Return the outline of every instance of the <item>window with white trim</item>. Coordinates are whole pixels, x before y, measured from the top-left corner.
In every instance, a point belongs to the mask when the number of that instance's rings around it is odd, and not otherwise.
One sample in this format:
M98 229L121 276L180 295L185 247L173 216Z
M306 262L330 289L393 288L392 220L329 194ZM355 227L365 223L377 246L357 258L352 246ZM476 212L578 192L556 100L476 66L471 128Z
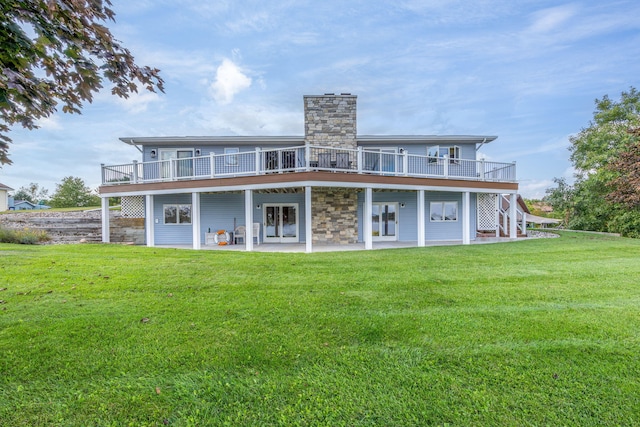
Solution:
M237 154L239 153L239 148L235 147L224 148L225 161L225 165L234 166L238 165L238 158Z
M191 216L192 204L167 204L163 205L164 219L164 224L171 225L186 225L191 224Z
M430 202L430 222L456 222L458 219L458 202Z
M458 164L460 157L460 147L458 146L443 147L439 146L431 146L427 148L428 163L437 163L441 164L446 155L448 156L450 164Z

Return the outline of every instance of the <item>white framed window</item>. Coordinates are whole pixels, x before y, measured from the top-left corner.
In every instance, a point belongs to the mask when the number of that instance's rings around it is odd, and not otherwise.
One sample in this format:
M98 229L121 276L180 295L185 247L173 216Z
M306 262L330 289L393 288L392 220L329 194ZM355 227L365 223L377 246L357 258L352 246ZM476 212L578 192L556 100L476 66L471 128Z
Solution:
M456 222L458 219L458 202L430 202L430 222Z
M235 147L224 148L225 161L225 165L232 166L237 166L238 164L238 158L237 154L239 153L239 148Z
M163 207L164 224L169 225L187 225L192 223L191 215L192 205L190 204L164 204Z
M427 148L428 163L437 163L441 164L446 155L448 156L450 164L458 164L460 157L460 147L458 146L443 147L435 145L437 146L431 146Z

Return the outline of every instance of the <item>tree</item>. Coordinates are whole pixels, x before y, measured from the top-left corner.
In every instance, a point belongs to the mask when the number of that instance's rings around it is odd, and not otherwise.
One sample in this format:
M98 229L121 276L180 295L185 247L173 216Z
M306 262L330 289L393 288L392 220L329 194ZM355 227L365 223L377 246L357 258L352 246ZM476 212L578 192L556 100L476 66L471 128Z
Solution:
M56 185L56 191L53 195L50 201L50 205L57 208L70 207L80 207L95 206L100 204L100 198L92 192L90 188L86 186L83 180L77 177L68 176L64 178L61 183Z
M632 201L628 180L633 177L633 168L637 167L635 149L638 138L637 131L640 127L640 93L632 87L626 92L622 92L620 99L616 102L606 95L601 99L595 99L596 108L593 119L587 128L583 128L578 134L570 139L571 160L576 170L576 180L569 195L568 227L572 228L596 231L620 232L624 235L640 235L640 209L628 210L630 205L622 203ZM554 190L549 190L547 194L554 195Z
M629 147L627 151L621 153L619 157L609 165L610 169L620 174L609 183L610 192L607 197L609 201L620 204L629 209L636 209L640 208L640 140Z
M94 92L102 88L104 77L112 84L111 93L125 98L137 90L139 83L150 91L163 90L163 83L158 69L138 66L129 50L122 46L102 23L108 21L114 21L115 14L111 9L111 0L3 0L0 4L0 105L0 165L11 163L8 154L10 139L6 134L11 125L18 124L30 130L37 127L36 120L50 116L61 102L63 112L79 113L84 101L92 102Z
M14 193L13 196L16 200L25 200L35 204L37 204L41 201L45 201L48 196L48 190L40 187L38 183L30 183L28 187L23 186Z
M589 174L601 171L622 152L627 150L637 139L634 130L640 128L640 93L632 86L628 92L622 92L620 102L613 101L606 95L600 100L596 99L596 110L594 114L594 118L590 123L589 127L582 129L578 135L570 138L571 160L578 173L579 178L586 179Z
M556 183L556 187L547 189L546 194L543 200L551 205L553 209L554 216L558 216L563 219L565 224L568 224L569 216L572 210L574 188L567 183L565 178L555 178L552 180Z

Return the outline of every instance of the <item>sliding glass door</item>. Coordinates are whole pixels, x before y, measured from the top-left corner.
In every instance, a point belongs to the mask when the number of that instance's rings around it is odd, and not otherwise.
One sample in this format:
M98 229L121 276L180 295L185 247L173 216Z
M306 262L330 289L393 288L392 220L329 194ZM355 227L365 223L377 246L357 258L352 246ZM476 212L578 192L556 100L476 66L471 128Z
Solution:
M264 243L299 243L298 204L263 204L264 214Z
M392 241L397 240L398 218L397 214L398 210L398 203L384 203L372 203L372 235L374 241Z

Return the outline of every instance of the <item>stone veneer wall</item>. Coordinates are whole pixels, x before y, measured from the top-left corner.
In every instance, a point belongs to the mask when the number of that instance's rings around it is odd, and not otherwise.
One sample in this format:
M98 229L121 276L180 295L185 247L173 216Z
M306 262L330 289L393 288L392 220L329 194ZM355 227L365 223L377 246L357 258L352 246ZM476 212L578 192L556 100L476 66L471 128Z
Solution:
M305 140L307 144L337 148L357 149L356 95L338 95L328 94L316 96L308 95L304 97L305 131Z
M355 189L337 188L314 188L312 192L312 216L313 244L347 244L358 243L357 191Z

